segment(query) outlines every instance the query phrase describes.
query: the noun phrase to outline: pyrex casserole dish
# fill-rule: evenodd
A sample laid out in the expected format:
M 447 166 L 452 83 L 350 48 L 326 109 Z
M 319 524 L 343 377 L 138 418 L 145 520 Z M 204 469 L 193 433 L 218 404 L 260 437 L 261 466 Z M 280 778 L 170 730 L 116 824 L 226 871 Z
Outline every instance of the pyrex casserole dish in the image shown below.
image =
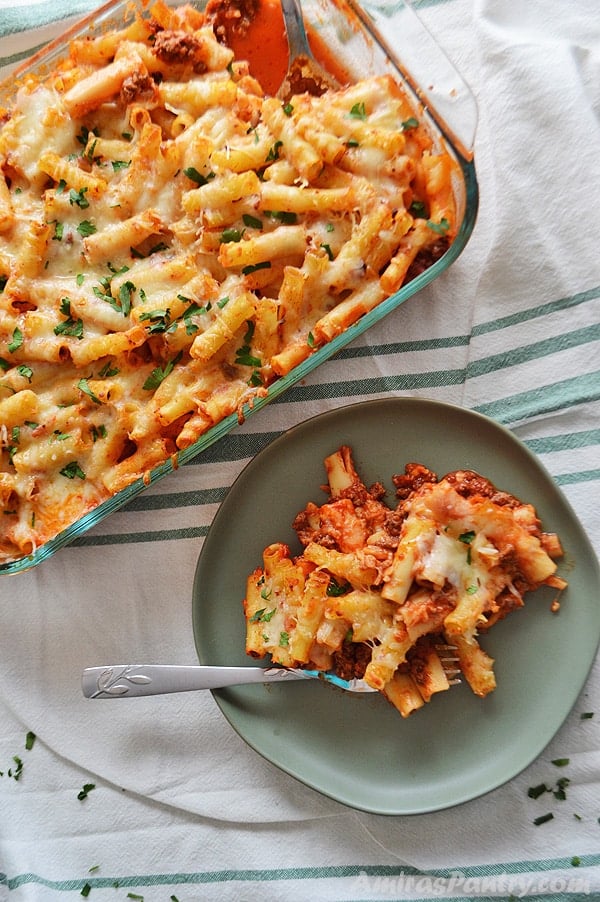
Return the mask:
M 444 147 L 454 160 L 453 188 L 457 225 L 455 237 L 445 253 L 430 266 L 359 319 L 272 383 L 243 410 L 243 417 L 251 414 L 282 393 L 349 342 L 401 304 L 448 267 L 464 248 L 473 228 L 477 206 L 477 187 L 472 156 L 475 109 L 471 94 L 407 6 L 371 9 L 368 15 L 359 8 L 346 3 L 316 1 L 307 4 L 304 13 L 309 30 L 316 32 L 351 79 L 391 73 L 404 85 L 426 123 L 435 145 Z M 0 573 L 15 573 L 35 565 L 134 497 L 148 485 L 190 460 L 237 425 L 240 413 L 233 413 L 211 427 L 197 441 L 149 468 L 144 475 L 79 517 L 56 535 L 26 553 L 0 564 Z M 51 71 L 66 55 L 70 40 L 87 35 L 101 35 L 116 27 L 122 28 L 132 18 L 131 4 L 108 3 L 22 67 L 0 89 L 1 103 L 8 103 L 15 92 L 15 84 Z M 427 61 L 427 79 L 414 75 L 414 60 L 409 70 L 380 35 L 383 29 L 388 36 L 400 35 L 412 48 L 419 47 L 418 59 Z M 73 321 L 67 310 L 65 323 L 70 328 Z M 83 200 L 80 192 L 76 202 Z

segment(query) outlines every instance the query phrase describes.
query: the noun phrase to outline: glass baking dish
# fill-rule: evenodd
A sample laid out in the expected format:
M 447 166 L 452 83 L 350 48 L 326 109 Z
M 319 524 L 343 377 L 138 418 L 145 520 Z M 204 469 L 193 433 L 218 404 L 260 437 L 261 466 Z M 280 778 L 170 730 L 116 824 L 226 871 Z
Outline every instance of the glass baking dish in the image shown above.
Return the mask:
M 279 377 L 268 387 L 265 396 L 244 407 L 244 417 L 254 415 L 329 358 L 415 294 L 446 270 L 460 255 L 471 235 L 477 215 L 478 195 L 473 149 L 477 117 L 476 103 L 471 91 L 417 16 L 407 0 L 396 0 L 360 6 L 349 0 L 303 0 L 303 15 L 309 32 L 317 33 L 331 55 L 354 81 L 373 75 L 391 74 L 400 81 L 427 123 L 435 144 L 449 152 L 455 161 L 454 193 L 457 212 L 457 234 L 443 256 L 340 334 L 318 349 L 284 376 Z M 170 458 L 87 513 L 31 553 L 0 564 L 0 574 L 16 574 L 37 565 L 130 501 L 150 485 L 196 457 L 240 424 L 235 412 L 212 427 L 189 447 L 178 452 L 176 461 Z M 0 104 L 8 105 L 20 80 L 30 75 L 45 76 L 67 53 L 72 38 L 98 34 L 125 25 L 134 15 L 132 3 L 112 0 L 88 16 L 15 70 L 0 87 Z M 191 4 L 202 11 L 206 4 L 201 0 Z

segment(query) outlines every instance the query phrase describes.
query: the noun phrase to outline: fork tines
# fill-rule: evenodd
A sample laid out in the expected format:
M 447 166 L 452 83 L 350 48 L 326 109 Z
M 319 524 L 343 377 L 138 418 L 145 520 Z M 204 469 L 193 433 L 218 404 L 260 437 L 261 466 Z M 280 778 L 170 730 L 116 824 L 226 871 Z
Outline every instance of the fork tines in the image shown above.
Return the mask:
M 434 647 L 439 658 L 450 685 L 455 685 L 461 683 L 461 670 L 459 666 L 459 659 L 457 655 L 457 647 L 448 643 L 436 643 Z

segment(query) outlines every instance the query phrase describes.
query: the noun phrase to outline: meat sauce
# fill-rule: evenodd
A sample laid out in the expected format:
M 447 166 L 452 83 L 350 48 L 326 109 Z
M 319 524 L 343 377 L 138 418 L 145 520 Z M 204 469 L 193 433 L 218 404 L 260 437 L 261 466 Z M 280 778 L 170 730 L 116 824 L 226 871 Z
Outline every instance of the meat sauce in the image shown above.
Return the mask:
M 275 95 L 285 76 L 288 64 L 288 49 L 283 16 L 279 0 L 209 0 L 206 12 L 207 21 L 212 24 L 216 35 L 234 51 L 236 58 L 248 61 L 250 72 L 260 83 L 267 94 Z M 311 48 L 316 57 L 326 70 L 342 84 L 347 84 L 350 80 L 348 74 L 316 33 L 307 26 L 307 34 Z

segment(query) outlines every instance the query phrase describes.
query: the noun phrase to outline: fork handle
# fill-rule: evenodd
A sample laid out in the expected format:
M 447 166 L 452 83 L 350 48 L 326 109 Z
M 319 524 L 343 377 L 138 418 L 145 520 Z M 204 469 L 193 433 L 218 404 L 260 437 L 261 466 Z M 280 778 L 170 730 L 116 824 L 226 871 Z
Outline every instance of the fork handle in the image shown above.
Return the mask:
M 303 674 L 290 669 L 234 666 L 125 664 L 98 666 L 85 669 L 82 675 L 82 689 L 85 697 L 105 699 L 126 698 L 205 689 L 214 689 L 243 684 L 285 681 L 308 678 Z
M 289 58 L 291 62 L 298 55 L 312 56 L 312 54 L 306 32 L 301 8 L 299 0 L 281 0 L 281 3 L 284 15 L 284 23 L 289 50 Z

